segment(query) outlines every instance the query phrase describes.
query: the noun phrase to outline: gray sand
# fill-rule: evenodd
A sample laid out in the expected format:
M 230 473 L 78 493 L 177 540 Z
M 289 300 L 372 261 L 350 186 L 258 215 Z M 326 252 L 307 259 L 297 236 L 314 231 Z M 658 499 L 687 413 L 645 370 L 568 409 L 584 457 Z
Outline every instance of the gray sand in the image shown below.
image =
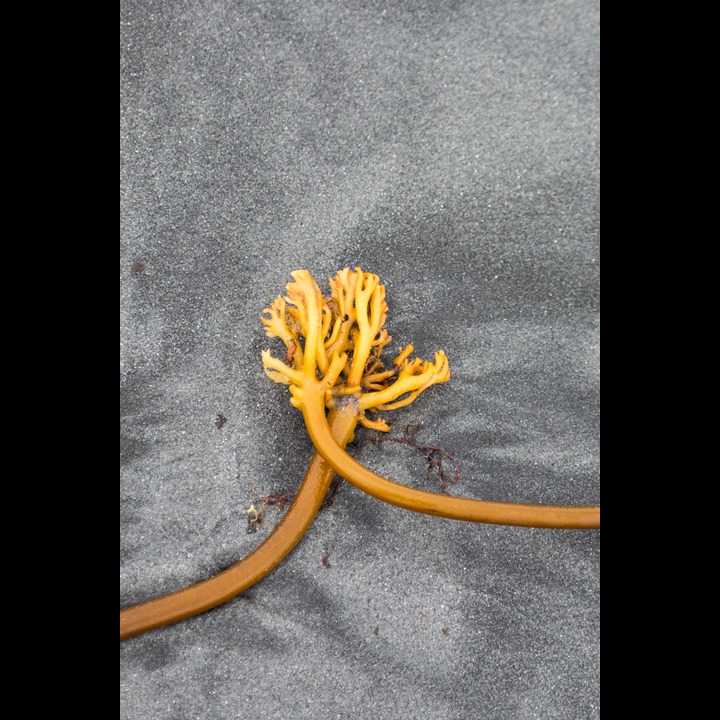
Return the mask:
M 324 290 L 335 271 L 349 265 L 379 274 L 386 285 L 392 350 L 411 342 L 423 359 L 443 348 L 454 377 L 387 417 L 397 438 L 407 424 L 426 423 L 417 438 L 452 453 L 463 475 L 453 494 L 493 500 L 561 504 L 599 503 L 599 4 L 594 0 L 555 2 L 254 2 L 121 0 L 121 608 L 217 574 L 256 547 L 280 516 L 270 507 L 265 527 L 249 535 L 244 510 L 254 497 L 297 489 L 313 451 L 299 413 L 289 404 L 287 390 L 263 375 L 259 352 L 279 345 L 265 336 L 258 317 L 298 268 L 308 268 Z M 419 515 L 380 502 L 343 483 L 332 508 L 320 513 L 300 545 L 271 575 L 240 597 L 205 614 L 120 643 L 121 720 L 389 718 L 585 720 L 599 718 L 599 531 L 542 530 L 478 525 Z M 405 445 L 363 447 L 360 460 L 397 481 L 434 491 L 420 455 Z

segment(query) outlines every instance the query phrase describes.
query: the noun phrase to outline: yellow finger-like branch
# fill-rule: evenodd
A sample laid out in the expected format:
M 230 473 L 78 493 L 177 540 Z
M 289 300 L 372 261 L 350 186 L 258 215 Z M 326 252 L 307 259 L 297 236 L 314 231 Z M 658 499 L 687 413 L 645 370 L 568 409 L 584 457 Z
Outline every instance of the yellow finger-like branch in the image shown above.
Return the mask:
M 353 356 L 347 382 L 351 385 L 359 385 L 371 350 L 374 334 L 371 329 L 368 308 L 371 293 L 377 282 L 377 277 L 369 273 L 362 273 L 361 268 L 356 268 L 356 281 L 355 302 L 356 322 L 358 331 L 354 341 L 354 347 Z
M 288 385 L 293 383 L 298 385 L 302 383 L 304 375 L 301 371 L 291 368 L 280 360 L 271 355 L 270 350 L 264 350 L 261 354 L 264 371 L 270 378 L 276 382 Z
M 342 318 L 343 317 L 339 316 L 334 319 L 332 331 L 328 337 L 324 344 L 327 351 L 330 352 L 336 348 L 332 347 L 337 343 L 343 324 Z
M 370 313 L 370 328 L 373 335 L 372 345 L 376 345 L 383 340 L 387 335 L 387 331 L 383 337 L 382 331 L 387 315 L 387 305 L 385 301 L 385 286 L 379 283 L 379 276 L 374 276 L 376 283 L 371 296 Z
M 381 418 L 371 421 L 366 416 L 362 415 L 358 419 L 358 423 L 371 430 L 382 432 L 390 432 L 390 426 Z
M 405 397 L 390 403 L 384 403 L 373 407 L 374 410 L 383 412 L 395 410 L 408 405 L 414 401 L 421 392 L 421 390 L 415 390 Z
M 335 352 L 332 357 L 330 363 L 324 376 L 321 385 L 322 392 L 324 392 L 327 400 L 329 399 L 331 390 L 337 381 L 339 376 L 346 364 L 347 360 L 347 356 L 344 352 L 342 354 Z
M 394 359 L 393 363 L 398 366 L 401 366 L 406 359 L 411 355 L 414 350 L 414 345 L 408 344 L 400 354 Z
M 321 337 L 322 325 L 322 312 L 323 300 L 322 295 L 317 285 L 307 270 L 300 270 L 290 273 L 296 282 L 287 284 L 288 300 L 296 306 L 298 313 L 298 318 L 301 323 L 305 340 L 303 374 L 307 377 L 315 377 L 316 368 L 320 365 L 321 372 L 327 368 L 327 359 Z
M 338 305 L 338 311 L 339 315 L 345 322 L 349 321 L 354 322 L 355 316 L 355 309 L 354 305 L 355 293 L 355 288 L 357 277 L 356 273 L 351 274 L 349 268 L 345 268 L 337 272 L 335 277 L 330 279 L 329 283 L 331 287 L 332 297 Z
M 373 349 L 376 353 L 380 347 L 381 348 L 388 344 L 392 339 L 392 338 L 388 333 L 386 329 L 381 329 L 376 335 L 372 343 Z
M 414 400 L 417 395 L 432 385 L 449 380 L 450 376 L 446 355 L 441 351 L 435 354 L 435 363 L 425 362 L 415 360 L 404 364 L 399 373 L 396 381 L 388 387 L 382 390 L 364 393 L 358 400 L 359 408 L 363 410 L 374 408 L 381 410 L 393 409 L 407 405 Z M 391 406 L 387 404 L 410 392 L 410 396 Z
M 278 296 L 269 307 L 262 311 L 270 317 L 261 317 L 261 321 L 265 328 L 266 334 L 270 337 L 277 337 L 284 341 L 286 346 L 297 339 L 297 333 L 292 331 L 287 322 L 286 311 L 286 300 L 282 297 Z
M 398 368 L 392 368 L 392 369 L 376 373 L 365 374 L 361 383 L 364 388 L 371 389 L 385 389 L 385 385 L 380 384 L 398 374 Z

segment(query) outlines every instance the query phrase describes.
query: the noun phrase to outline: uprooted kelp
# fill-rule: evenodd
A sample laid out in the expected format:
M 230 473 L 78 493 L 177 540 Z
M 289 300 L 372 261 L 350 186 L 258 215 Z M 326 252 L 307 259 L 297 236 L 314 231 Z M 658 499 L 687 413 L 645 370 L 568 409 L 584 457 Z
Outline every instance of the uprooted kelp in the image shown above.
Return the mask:
M 294 281 L 287 286 L 287 295 L 276 299 L 266 311 L 262 321 L 269 336 L 280 338 L 287 347 L 286 363 L 265 350 L 262 355 L 264 367 L 271 379 L 289 386 L 292 404 L 302 412 L 308 432 L 318 453 L 345 479 L 376 498 L 410 510 L 466 521 L 523 526 L 562 528 L 593 528 L 599 526 L 599 508 L 595 506 L 580 507 L 498 503 L 431 493 L 398 484 L 369 470 L 344 451 L 344 446 L 333 437 L 332 424 L 342 415 L 348 424 L 358 423 L 384 432 L 390 428 L 384 418 L 368 419 L 367 411 L 380 413 L 407 405 L 429 386 L 450 380 L 449 364 L 444 352 L 438 351 L 433 362 L 411 359 L 413 346 L 409 345 L 393 360 L 392 367 L 385 369 L 381 358 L 382 350 L 390 340 L 385 324 L 387 313 L 384 288 L 377 275 L 345 268 L 330 281 L 331 295 L 325 298 L 307 270 L 292 272 Z
M 268 335 L 283 340 L 286 352 L 284 361 L 273 356 L 268 349 L 262 353 L 263 367 L 270 378 L 289 387 L 292 405 L 302 412 L 309 435 L 316 449 L 302 483 L 285 516 L 261 545 L 239 562 L 215 576 L 187 588 L 120 611 L 121 640 L 206 611 L 234 597 L 267 575 L 292 549 L 307 530 L 322 503 L 335 473 L 374 497 L 406 509 L 466 521 L 536 527 L 579 529 L 599 527 L 599 507 L 544 506 L 489 502 L 421 491 L 401 485 L 370 471 L 345 452 L 346 445 L 352 440 L 357 423 L 384 432 L 390 428 L 382 413 L 407 405 L 430 386 L 450 380 L 449 362 L 442 350 L 436 353 L 433 362 L 412 359 L 413 345 L 407 345 L 386 368 L 381 355 L 390 338 L 385 326 L 387 311 L 385 289 L 376 275 L 346 268 L 330 280 L 331 294 L 325 298 L 307 270 L 296 271 L 284 297 L 277 297 L 263 313 L 262 322 Z

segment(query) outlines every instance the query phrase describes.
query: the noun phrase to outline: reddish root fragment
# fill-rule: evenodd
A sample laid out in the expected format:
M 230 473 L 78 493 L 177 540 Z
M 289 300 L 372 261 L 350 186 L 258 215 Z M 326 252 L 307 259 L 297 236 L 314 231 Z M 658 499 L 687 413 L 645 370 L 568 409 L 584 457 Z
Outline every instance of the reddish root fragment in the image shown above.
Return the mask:
M 267 506 L 277 506 L 278 513 L 282 512 L 285 504 L 291 503 L 294 497 L 294 493 L 287 493 L 283 494 L 269 494 L 259 498 L 260 502 Z M 332 505 L 339 486 L 343 479 L 336 475 L 335 476 L 329 487 L 326 497 L 319 509 L 321 511 L 327 509 Z
M 420 452 L 426 457 L 428 463 L 425 480 L 429 479 L 433 472 L 436 471 L 440 486 L 440 491 L 448 496 L 447 484 L 457 484 L 461 478 L 460 469 L 457 465 L 453 467 L 454 473 L 450 474 L 444 470 L 442 463 L 444 457 L 447 460 L 454 461 L 454 457 L 439 447 L 431 445 L 420 445 L 415 439 L 417 432 L 425 424 L 421 422 L 415 425 L 407 425 L 402 438 L 398 439 L 392 438 L 383 438 L 384 440 L 399 443 L 406 443 Z
M 287 493 L 283 494 L 269 494 L 259 498 L 259 502 L 267 506 L 277 506 L 278 513 L 282 512 L 284 504 L 292 502 L 294 495 L 293 493 Z
M 374 436 L 361 438 L 347 447 L 352 447 L 352 454 L 354 458 L 361 446 L 366 443 L 377 445 L 383 442 L 390 442 L 409 445 L 424 455 L 427 461 L 427 467 L 424 479 L 426 481 L 435 473 L 440 485 L 440 492 L 446 495 L 450 495 L 447 489 L 448 484 L 457 484 L 461 478 L 460 468 L 455 464 L 449 473 L 443 465 L 443 460 L 454 461 L 454 457 L 440 447 L 432 445 L 423 445 L 416 441 L 416 434 L 425 423 L 406 425 L 402 438 L 394 438 L 379 434 Z
M 326 497 L 323 503 L 320 508 L 321 511 L 326 509 L 332 506 L 334 502 L 335 495 L 336 495 L 340 485 L 344 479 L 337 475 L 336 475 L 331 483 Z

